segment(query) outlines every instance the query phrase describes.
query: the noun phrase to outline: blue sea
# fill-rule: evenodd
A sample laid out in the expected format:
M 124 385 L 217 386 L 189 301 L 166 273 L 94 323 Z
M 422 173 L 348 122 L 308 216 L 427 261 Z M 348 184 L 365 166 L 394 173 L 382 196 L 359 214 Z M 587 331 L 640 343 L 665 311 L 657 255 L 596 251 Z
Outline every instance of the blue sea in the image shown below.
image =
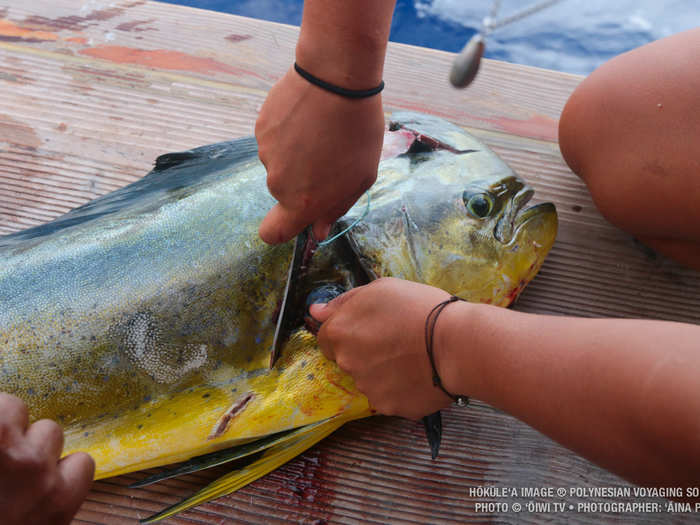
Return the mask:
M 573 73 L 587 74 L 613 56 L 657 39 L 700 25 L 700 0 L 563 0 L 553 6 L 493 32 L 487 40 L 485 57 Z M 390 38 L 393 41 L 455 52 L 459 51 L 480 26 L 482 21 L 491 11 L 492 2 L 469 0 L 398 0 L 393 20 Z M 303 0 L 164 0 L 167 2 L 296 25 L 301 23 Z M 506 17 L 540 0 L 502 0 L 498 16 Z

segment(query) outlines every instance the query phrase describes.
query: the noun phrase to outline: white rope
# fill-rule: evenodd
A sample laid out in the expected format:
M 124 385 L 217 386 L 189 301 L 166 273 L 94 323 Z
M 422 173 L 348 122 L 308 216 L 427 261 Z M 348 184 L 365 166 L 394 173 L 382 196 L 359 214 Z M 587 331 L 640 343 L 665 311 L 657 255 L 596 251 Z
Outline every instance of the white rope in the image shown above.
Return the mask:
M 490 15 L 482 20 L 482 27 L 480 32 L 484 35 L 486 35 L 497 29 L 530 16 L 561 1 L 562 0 L 545 0 L 528 7 L 524 8 L 509 16 L 499 19 L 495 19 L 500 8 L 501 0 L 494 0 Z

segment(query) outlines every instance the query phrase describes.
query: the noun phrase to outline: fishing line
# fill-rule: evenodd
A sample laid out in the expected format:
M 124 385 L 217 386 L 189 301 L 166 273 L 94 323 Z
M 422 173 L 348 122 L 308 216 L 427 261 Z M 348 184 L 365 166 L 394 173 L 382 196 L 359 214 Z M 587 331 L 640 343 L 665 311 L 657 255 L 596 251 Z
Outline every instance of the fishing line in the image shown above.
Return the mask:
M 328 245 L 352 229 L 362 220 L 368 216 L 370 210 L 371 198 L 369 190 L 366 193 L 367 199 L 367 203 L 365 209 L 361 215 L 346 228 L 342 231 L 327 239 L 319 242 L 318 245 L 319 247 Z

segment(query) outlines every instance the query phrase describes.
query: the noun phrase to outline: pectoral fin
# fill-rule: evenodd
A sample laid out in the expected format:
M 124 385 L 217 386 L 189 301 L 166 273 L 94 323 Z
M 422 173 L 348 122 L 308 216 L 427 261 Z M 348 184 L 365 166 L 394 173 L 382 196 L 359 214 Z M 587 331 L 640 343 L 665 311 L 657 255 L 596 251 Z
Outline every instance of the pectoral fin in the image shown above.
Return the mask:
M 141 523 L 153 523 L 203 503 L 231 493 L 258 479 L 287 462 L 330 434 L 345 423 L 345 419 L 340 418 L 325 421 L 318 424 L 306 432 L 301 432 L 291 439 L 283 439 L 283 442 L 269 447 L 257 460 L 220 478 L 188 498 L 152 516 L 141 521 Z
M 437 458 L 441 442 L 442 432 L 442 420 L 440 411 L 439 411 L 423 417 L 422 419 L 426 433 L 426 435 L 431 451 L 431 455 L 433 460 Z
M 311 432 L 321 425 L 326 424 L 328 419 L 320 422 L 302 427 L 273 434 L 252 442 L 196 457 L 181 464 L 175 468 L 165 470 L 130 485 L 129 488 L 138 488 L 147 486 L 160 481 L 191 473 L 200 471 L 244 458 L 265 450 L 273 446 L 283 445 Z

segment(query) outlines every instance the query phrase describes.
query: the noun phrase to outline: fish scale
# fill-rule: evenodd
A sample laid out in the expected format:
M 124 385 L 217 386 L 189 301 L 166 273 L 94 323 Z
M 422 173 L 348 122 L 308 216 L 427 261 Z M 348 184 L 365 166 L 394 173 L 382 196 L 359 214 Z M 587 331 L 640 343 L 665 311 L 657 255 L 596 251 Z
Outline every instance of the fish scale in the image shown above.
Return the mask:
M 267 191 L 264 172 L 252 137 L 158 157 L 155 168 L 139 181 L 93 201 L 45 225 L 0 238 L 0 390 L 15 394 L 27 402 L 32 420 L 47 417 L 61 421 L 66 433 L 65 454 L 82 450 L 95 457 L 98 478 L 164 465 L 239 446 L 223 457 L 249 456 L 251 463 L 155 518 L 160 518 L 245 485 L 312 445 L 344 422 L 373 414 L 366 398 L 355 387 L 352 379 L 319 352 L 315 337 L 302 326 L 303 304 L 295 305 L 299 319 L 273 368 L 268 368 L 270 351 L 292 247 L 290 243 L 269 247 L 258 238 L 257 226 L 274 202 Z M 401 133 L 406 147 L 384 157 L 371 193 L 372 211 L 346 234 L 346 242 L 320 246 L 300 284 L 299 302 L 315 288 L 332 283 L 347 289 L 355 286 L 358 264 L 369 275 L 399 277 L 437 286 L 469 300 L 507 306 L 536 274 L 555 238 L 557 223 L 553 204 L 542 204 L 525 209 L 524 183 L 488 148 L 456 126 L 427 114 L 395 113 L 388 134 Z M 359 203 L 337 225 L 342 229 L 365 213 L 364 203 Z M 507 240 L 494 235 L 501 220 L 508 220 Z M 469 208 L 475 194 L 481 206 Z

